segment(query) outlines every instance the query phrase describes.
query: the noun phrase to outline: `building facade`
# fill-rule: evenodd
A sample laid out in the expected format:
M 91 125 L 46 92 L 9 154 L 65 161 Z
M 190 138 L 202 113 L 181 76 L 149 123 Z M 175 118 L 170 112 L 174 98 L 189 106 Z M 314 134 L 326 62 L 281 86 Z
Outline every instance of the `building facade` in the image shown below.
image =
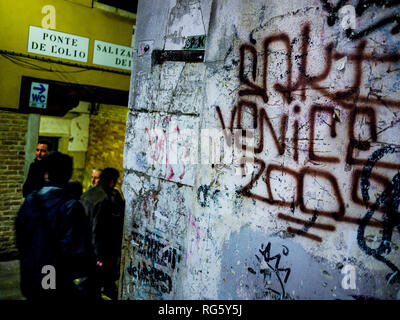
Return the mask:
M 129 92 L 135 20 L 135 14 L 114 8 L 95 1 L 87 0 L 67 1 L 63 0 L 45 1 L 40 0 L 18 1 L 1 0 L 0 5 L 1 18 L 0 53 L 0 149 L 3 154 L 0 167 L 0 222 L 0 260 L 8 260 L 17 257 L 14 238 L 14 219 L 22 200 L 22 187 L 30 165 L 34 158 L 38 137 L 48 138 L 56 150 L 70 154 L 74 160 L 74 175 L 72 180 L 81 182 L 86 190 L 92 168 L 117 167 L 122 172 L 122 159 Z M 103 131 L 97 130 L 100 125 Z

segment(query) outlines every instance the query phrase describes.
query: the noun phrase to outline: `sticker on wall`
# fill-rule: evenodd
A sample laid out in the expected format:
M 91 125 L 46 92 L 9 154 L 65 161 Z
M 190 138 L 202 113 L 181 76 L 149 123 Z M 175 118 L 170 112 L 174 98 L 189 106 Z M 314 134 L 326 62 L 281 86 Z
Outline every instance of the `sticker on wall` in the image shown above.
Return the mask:
M 205 48 L 206 35 L 199 35 L 195 36 L 190 36 L 186 38 L 185 43 L 184 50 L 204 50 Z
M 30 96 L 29 103 L 29 107 L 40 108 L 45 109 L 47 106 L 48 85 L 48 84 L 45 83 L 33 82 L 31 84 Z
M 139 57 L 144 56 L 146 54 L 147 54 L 151 53 L 153 46 L 154 41 L 152 40 L 148 40 L 150 41 L 143 41 L 139 42 L 139 46 L 138 53 Z

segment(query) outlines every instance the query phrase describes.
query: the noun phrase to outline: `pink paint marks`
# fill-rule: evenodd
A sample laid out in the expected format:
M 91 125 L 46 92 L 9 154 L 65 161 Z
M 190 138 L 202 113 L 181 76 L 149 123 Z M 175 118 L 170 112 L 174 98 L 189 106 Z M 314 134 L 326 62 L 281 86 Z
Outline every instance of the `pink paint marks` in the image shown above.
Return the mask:
M 189 215 L 188 219 L 189 221 L 189 225 L 193 227 L 196 231 L 196 235 L 197 245 L 200 241 L 200 226 L 198 226 L 194 220 L 192 218 L 192 214 L 190 208 L 189 210 Z
M 185 174 L 185 166 L 183 166 L 183 171 L 181 175 L 178 177 L 182 180 Z
M 179 155 L 185 159 L 188 157 L 188 149 L 184 146 L 180 146 L 178 143 L 181 137 L 181 129 L 177 125 L 169 135 L 169 144 L 167 144 L 167 138 L 166 133 L 162 130 L 156 130 L 145 128 L 147 134 L 149 147 L 149 153 L 150 157 L 155 163 L 163 165 L 165 164 L 164 170 L 159 174 L 165 179 L 172 179 L 179 173 L 174 171 L 181 171 L 178 176 L 181 181 L 184 177 L 186 172 L 186 167 L 183 160 L 176 159 L 176 164 L 174 159 Z M 158 121 L 156 125 L 163 121 L 171 119 L 171 116 L 167 116 Z M 184 168 L 180 170 L 176 167 L 172 166 L 178 164 Z M 173 163 L 169 163 L 171 162 L 169 155 L 169 151 L 175 157 L 171 157 Z M 178 147 L 184 148 L 183 152 L 178 153 Z
M 148 136 L 148 141 L 150 149 L 150 156 L 154 161 L 158 162 L 165 148 L 164 146 L 165 144 L 166 139 L 164 131 L 162 137 L 155 133 L 160 131 L 154 131 L 150 132 L 149 128 L 145 128 L 145 130 Z M 153 143 L 153 138 L 155 141 L 154 145 Z M 154 135 L 152 136 L 152 132 Z
M 169 165 L 170 175 L 169 173 L 168 179 L 172 179 L 173 178 L 175 174 L 171 165 Z

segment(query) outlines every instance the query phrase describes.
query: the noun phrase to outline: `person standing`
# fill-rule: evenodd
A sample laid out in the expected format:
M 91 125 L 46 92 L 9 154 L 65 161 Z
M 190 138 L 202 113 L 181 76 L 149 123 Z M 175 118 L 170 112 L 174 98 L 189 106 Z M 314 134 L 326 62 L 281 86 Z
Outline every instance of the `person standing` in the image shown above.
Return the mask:
M 31 192 L 35 190 L 39 190 L 43 185 L 44 181 L 43 172 L 43 159 L 50 154 L 50 150 L 48 141 L 43 140 L 39 140 L 36 148 L 35 157 L 34 161 L 30 165 L 28 173 L 27 178 L 23 186 L 23 197 L 26 198 Z
M 19 253 L 20 265 L 20 282 L 22 294 L 29 300 L 65 300 L 90 298 L 89 289 L 85 292 L 89 294 L 85 297 L 82 291 L 76 286 L 74 280 L 82 278 L 89 278 L 94 271 L 95 263 L 90 237 L 89 223 L 84 208 L 81 203 L 70 195 L 65 188 L 72 175 L 73 161 L 71 157 L 56 151 L 43 159 L 43 169 L 45 182 L 40 190 L 35 190 L 28 194 L 18 211 L 15 222 L 16 242 Z
M 97 185 L 91 188 L 82 195 L 81 201 L 85 209 L 90 222 L 92 234 L 92 242 L 94 249 L 97 264 L 98 290 L 104 289 L 104 293 L 113 300 L 117 299 L 117 288 L 115 282 L 119 277 L 119 264 L 121 248 L 124 213 L 125 204 L 119 192 L 115 189 L 119 176 L 118 170 L 114 168 L 105 168 L 101 173 L 99 181 Z

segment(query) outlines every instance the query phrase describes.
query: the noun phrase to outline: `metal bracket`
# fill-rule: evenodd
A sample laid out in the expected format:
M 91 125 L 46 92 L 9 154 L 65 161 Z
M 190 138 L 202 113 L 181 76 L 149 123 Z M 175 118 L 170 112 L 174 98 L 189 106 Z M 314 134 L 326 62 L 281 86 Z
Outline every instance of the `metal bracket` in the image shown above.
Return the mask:
M 188 62 L 189 63 L 199 63 L 204 62 L 204 58 L 205 52 L 204 50 L 153 50 L 152 55 L 152 65 L 161 64 L 166 61 Z

